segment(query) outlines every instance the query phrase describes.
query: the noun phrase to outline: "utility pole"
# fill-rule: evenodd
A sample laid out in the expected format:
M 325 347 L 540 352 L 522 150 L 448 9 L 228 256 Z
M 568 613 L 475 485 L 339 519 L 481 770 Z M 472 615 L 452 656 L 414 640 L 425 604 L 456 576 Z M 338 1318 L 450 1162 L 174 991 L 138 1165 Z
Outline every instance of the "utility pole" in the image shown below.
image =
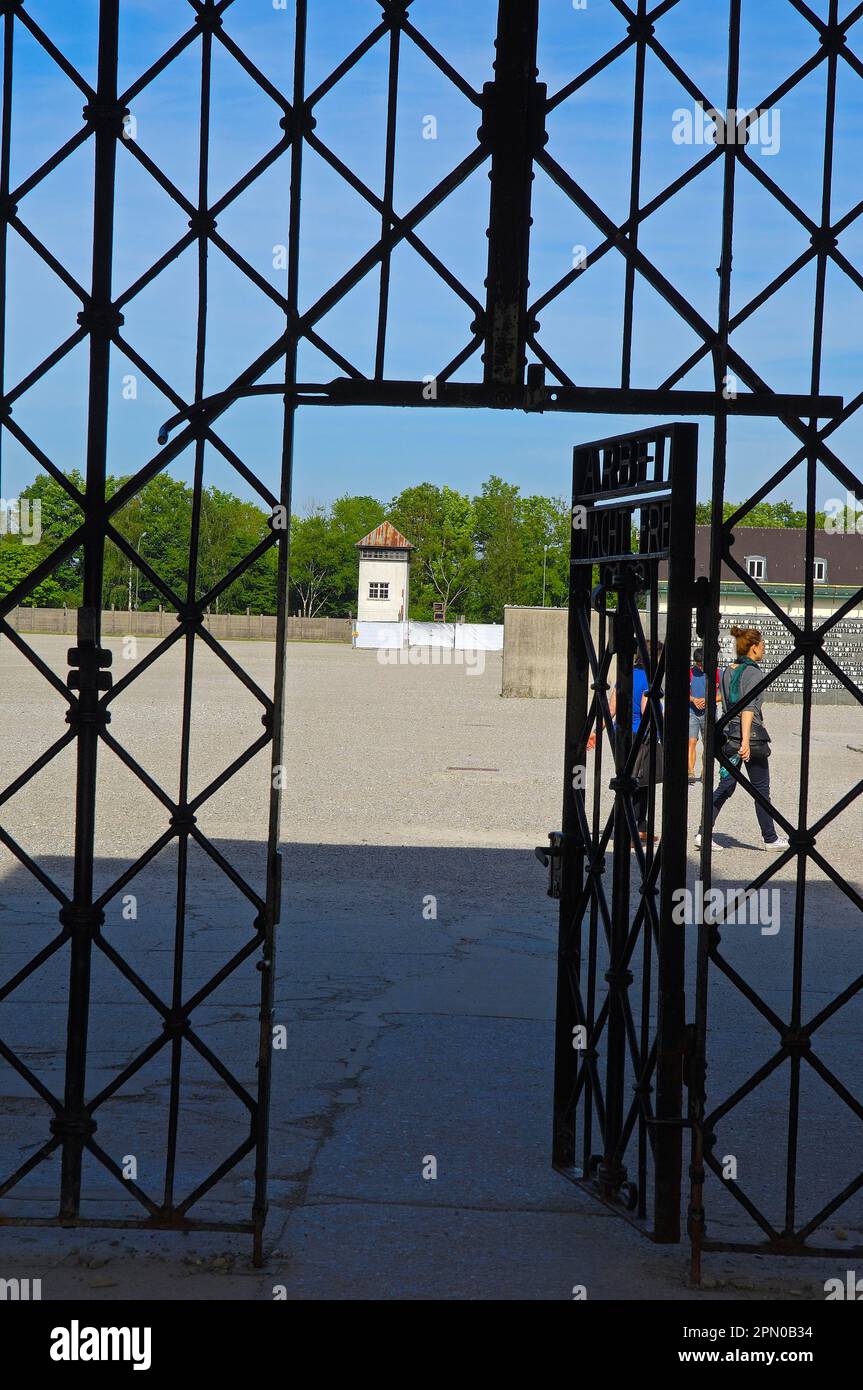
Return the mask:
M 135 577 L 135 609 L 138 610 L 139 596 L 139 584 L 140 570 L 136 568 Z M 148 533 L 146 531 L 141 534 L 138 540 L 136 547 L 136 553 L 140 556 L 141 543 Z M 130 566 L 131 569 L 131 561 Z

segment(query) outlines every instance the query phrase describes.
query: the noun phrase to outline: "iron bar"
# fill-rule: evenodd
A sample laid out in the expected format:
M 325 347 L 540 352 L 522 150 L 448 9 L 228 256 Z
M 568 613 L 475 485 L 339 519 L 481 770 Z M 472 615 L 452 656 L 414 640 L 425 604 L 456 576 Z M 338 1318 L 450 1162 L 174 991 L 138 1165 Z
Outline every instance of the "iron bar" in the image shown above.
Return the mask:
M 252 885 L 193 822 L 194 812 L 266 746 L 282 765 L 289 537 L 273 529 L 203 592 L 196 561 L 207 448 L 215 450 L 271 512 L 290 509 L 296 411 L 306 406 L 484 409 L 701 418 L 714 420 L 710 592 L 699 598 L 709 690 L 721 654 L 716 626 L 723 562 L 784 623 L 794 646 L 762 683 L 765 689 L 798 662 L 807 699 L 822 668 L 859 702 L 861 692 L 822 642 L 858 604 L 850 598 L 827 619 L 815 614 L 817 468 L 863 501 L 863 483 L 829 444 L 863 402 L 824 392 L 827 271 L 863 288 L 863 275 L 837 243 L 863 214 L 863 201 L 832 220 L 838 73 L 863 74 L 850 41 L 863 4 L 839 20 L 836 0 L 823 20 L 802 0 L 790 0 L 796 22 L 811 26 L 812 50 L 743 120 L 751 140 L 760 110 L 774 107 L 823 65 L 826 93 L 821 205 L 817 216 L 798 204 L 745 145 L 716 144 L 642 204 L 648 111 L 643 102 L 647 55 L 709 111 L 710 98 L 664 43 L 661 20 L 684 0 L 610 0 L 624 27 L 619 41 L 548 96 L 537 72 L 538 0 L 504 0 L 498 7 L 495 77 L 479 92 L 425 34 L 407 2 L 385 0 L 368 33 L 306 93 L 306 0 L 297 0 L 292 90 L 282 93 L 228 29 L 240 7 L 227 0 L 193 0 L 185 32 L 118 96 L 117 0 L 102 0 L 96 90 L 21 5 L 2 0 L 4 69 L 0 126 L 0 290 L 4 289 L 6 243 L 16 235 L 82 306 L 77 329 L 64 325 L 48 355 L 10 386 L 5 322 L 0 324 L 0 425 L 80 510 L 80 525 L 0 599 L 0 630 L 67 704 L 70 730 L 0 792 L 2 806 L 73 739 L 77 745 L 74 889 L 72 899 L 2 826 L 0 843 L 62 908 L 59 935 L 0 989 L 5 998 L 45 960 L 69 947 L 68 1043 L 64 1098 L 54 1098 L 10 1048 L 1 1054 L 51 1110 L 55 1134 L 0 1187 L 5 1192 L 61 1146 L 61 1223 L 76 1226 L 251 1231 L 256 1261 L 263 1257 L 276 931 L 280 913 L 279 785 L 270 787 L 264 884 Z M 682 1131 L 692 1130 L 691 1239 L 696 1273 L 702 1247 L 818 1254 L 809 1239 L 859 1188 L 853 1180 L 801 1225 L 796 1158 L 807 1138 L 803 1061 L 858 1118 L 862 1105 L 815 1053 L 817 1029 L 863 991 L 861 972 L 806 1022 L 807 875 L 817 870 L 858 913 L 863 901 L 814 840 L 861 796 L 860 782 L 809 826 L 812 718 L 804 712 L 800 783 L 793 825 L 733 769 L 730 775 L 789 832 L 793 845 L 750 884 L 754 889 L 794 861 L 794 934 L 789 1017 L 781 1017 L 722 955 L 717 927 L 700 927 L 693 1023 L 687 1033 L 688 1119 L 680 1117 L 683 1044 L 682 935 L 669 927 L 669 898 L 686 858 L 672 816 L 681 800 L 683 647 L 653 662 L 658 635 L 656 561 L 670 559 L 669 625 L 686 628 L 689 479 L 682 474 L 670 495 L 674 544 L 655 550 L 640 578 L 652 600 L 647 639 L 632 593 L 609 588 L 589 607 L 592 561 L 573 536 L 563 832 L 554 864 L 561 899 L 554 1111 L 554 1165 L 587 1188 L 599 1177 L 612 1210 L 631 1201 L 643 1228 L 652 1180 L 654 1238 L 674 1240 Z M 165 1194 L 126 1189 L 157 1215 L 138 1222 L 89 1221 L 80 1213 L 83 1150 L 117 1179 L 117 1165 L 92 1139 L 96 1111 L 167 1042 L 173 1057 Z M 620 224 L 545 147 L 546 120 L 628 52 L 632 54 L 632 155 L 622 181 L 626 220 Z M 411 209 L 399 214 L 396 133 L 408 44 L 483 118 L 478 144 Z M 474 319 L 449 346 L 430 401 L 423 381 L 386 379 L 386 348 L 394 324 L 388 282 L 395 252 L 403 242 Z M 306 146 L 377 216 L 380 236 L 310 307 L 300 307 L 300 211 Z M 176 839 L 179 850 L 171 1003 L 161 1000 L 99 932 L 99 917 L 116 894 Z M 715 317 L 705 317 L 646 253 L 645 223 L 722 162 L 720 292 Z M 716 1127 L 787 1061 L 789 1085 L 782 1221 L 762 1213 L 742 1184 L 725 1180 L 713 1152 Z M 184 647 L 183 739 L 176 802 L 105 729 L 111 709 L 179 641 Z M 800 467 L 806 478 L 804 615 L 793 620 L 730 553 L 734 529 Z M 194 245 L 200 266 L 194 402 L 189 403 L 122 328 L 122 311 Z M 201 45 L 200 176 L 196 198 L 188 197 L 141 143 L 121 138 L 122 111 Z M 195 645 L 199 638 L 262 705 L 264 733 L 190 799 L 189 756 Z M 18 24 L 86 101 L 84 122 L 13 188 L 13 37 Z M 284 320 L 283 331 L 219 393 L 205 396 L 207 257 L 211 243 Z M 231 1153 L 178 1201 L 174 1181 L 183 1043 L 189 1043 L 248 1109 L 249 1133 L 235 1136 Z M 86 1100 L 90 960 L 93 943 L 170 1027 L 93 1097 Z M 584 328 L 574 305 L 571 358 L 543 343 L 536 317 L 604 262 L 620 257 L 624 274 L 620 387 L 584 387 Z M 273 106 L 274 129 L 262 155 L 211 205 L 207 189 L 209 66 L 217 45 Z M 245 946 L 188 997 L 183 984 L 186 860 L 191 841 L 241 893 L 254 920 Z M 316 109 L 377 45 L 389 49 L 383 187 L 378 195 L 314 130 Z M 93 867 L 97 752 L 100 739 L 158 803 L 169 825 L 95 901 Z M 261 691 L 205 628 L 205 610 L 275 544 L 279 604 L 273 693 Z M 177 593 L 120 533 L 122 509 L 188 449 L 194 457 L 193 520 L 186 593 Z M 11 413 L 88 336 L 90 363 L 86 490 L 82 494 Z M 111 302 L 111 270 L 117 145 L 193 225 Z M 118 546 L 179 621 L 113 688 L 101 644 L 102 565 L 106 541 Z M 779 393 L 733 346 L 737 332 L 812 265 L 815 275 L 809 393 Z M 95 153 L 93 273 L 88 290 L 27 224 L 24 199 L 92 140 Z M 174 409 L 154 455 L 109 499 L 104 498 L 108 369 L 114 345 Z M 778 1050 L 767 1065 L 708 1108 L 706 1034 L 708 995 L 717 971 L 776 1033 Z M 256 1094 L 195 1036 L 190 1014 L 239 964 L 257 954 L 261 977 Z M 731 313 L 737 190 L 747 179 L 784 211 L 810 244 Z M 528 282 L 533 177 L 538 167 L 598 228 L 589 266 L 570 270 L 531 303 Z M 282 159 L 290 172 L 287 293 L 269 283 L 215 222 Z M 66 686 L 10 624 L 11 611 L 79 550 L 84 555 L 84 598 Z M 424 220 L 490 163 L 488 274 L 484 306 L 419 233 Z M 639 282 L 649 283 L 700 341 L 657 387 L 632 384 Z M 613 631 L 626 647 L 631 638 L 649 673 L 648 712 L 634 736 L 620 700 L 614 814 L 602 813 L 603 743 L 613 732 L 607 696 Z M 269 397 L 282 401 L 283 433 L 278 484 L 269 485 L 217 434 L 216 422 L 236 401 Z M 731 517 L 727 511 L 726 455 L 733 418 L 773 418 L 789 431 L 793 449 L 775 470 L 764 469 Z M 320 321 L 368 276 L 379 282 L 372 376 L 364 376 Z M 254 1154 L 253 1219 L 222 1223 L 194 1222 L 186 1214 L 243 1156 Z M 706 1240 L 704 1196 L 720 1181 L 767 1244 Z M 737 106 L 741 47 L 740 0 L 729 0 L 727 108 Z M 631 787 L 635 759 L 648 755 L 647 845 L 639 840 Z M 592 804 L 570 783 L 593 728 L 599 731 Z M 335 381 L 299 382 L 298 352 L 310 344 L 341 373 Z M 707 825 L 712 775 L 724 720 L 707 721 L 702 814 Z M 665 753 L 662 837 L 653 849 L 658 739 Z M 709 359 L 714 389 L 692 391 L 679 384 Z M 707 834 L 700 873 L 710 885 L 711 849 Z M 615 854 L 610 901 L 603 876 L 608 852 Z M 634 1151 L 637 1194 L 622 1180 Z M 483 348 L 483 380 L 452 380 L 471 373 Z M 646 430 L 659 450 L 673 435 Z M 629 913 L 633 870 L 641 901 Z M 572 1048 L 575 1028 L 585 1028 L 585 1048 Z M 635 512 L 649 490 L 635 481 Z M 583 487 L 586 506 L 607 505 Z M 614 553 L 624 564 L 632 558 L 625 542 Z M 677 426 L 677 458 L 688 436 Z M 730 373 L 744 389 L 729 393 Z
M 569 605 L 567 629 L 567 658 L 569 675 L 566 697 L 564 765 L 565 770 L 562 815 L 562 852 L 559 927 L 552 1157 L 555 1167 L 574 1170 L 577 1138 L 571 1100 L 579 1079 L 579 1056 L 583 1053 L 585 1066 L 588 1037 L 575 1031 L 584 1025 L 572 986 L 581 982 L 581 919 L 576 905 L 584 887 L 584 848 L 579 832 L 580 809 L 583 815 L 587 753 L 587 719 L 590 671 L 580 626 L 589 610 L 591 579 L 590 570 L 571 562 L 569 574 Z M 573 512 L 583 488 L 580 455 L 575 450 L 572 503 Z M 570 541 L 574 551 L 577 541 L 571 526 Z
M 100 647 L 104 552 L 104 536 L 99 527 L 105 496 L 108 403 L 112 315 L 111 290 L 113 256 L 116 132 L 122 116 L 117 100 L 119 0 L 100 0 L 98 82 L 91 113 L 95 134 L 92 284 L 90 302 L 83 325 L 90 332 L 90 356 L 86 490 L 87 517 L 83 539 L 83 599 L 78 613 L 77 704 L 68 716 L 77 734 L 73 903 L 61 911 L 61 922 L 71 931 L 66 1060 L 63 1113 L 52 1121 L 52 1131 L 62 1139 L 60 1194 L 60 1216 L 64 1221 L 79 1216 L 83 1149 L 96 1127 L 85 1101 L 92 939 L 102 917 L 93 906 L 94 852 L 99 731 L 103 718 L 99 709 L 99 691 L 107 684 L 100 671 L 107 664 Z
M 425 383 L 418 381 L 377 381 L 341 378 L 327 383 L 298 383 L 293 386 L 250 384 L 227 389 L 173 415 L 159 430 L 159 443 L 165 445 L 174 428 L 200 417 L 208 422 L 238 399 L 290 394 L 298 405 L 358 407 L 417 407 L 432 411 L 439 408 L 482 408 L 547 412 L 636 415 L 661 415 L 710 417 L 723 414 L 769 418 L 806 415 L 829 419 L 842 410 L 841 396 L 788 395 L 768 393 L 742 393 L 732 400 L 723 400 L 722 392 L 549 386 L 532 388 L 529 394 L 520 385 L 510 388 L 452 381 L 438 382 L 436 399 L 430 401 Z
M 536 59 L 540 0 L 500 0 L 496 43 L 495 78 L 484 87 L 482 138 L 491 155 L 491 174 L 484 380 L 488 387 L 514 388 L 523 382 L 528 331 L 527 308 L 533 157 L 544 142 L 545 86 L 537 82 Z
M 671 736 L 663 740 L 663 803 L 661 840 L 662 862 L 659 910 L 656 1100 L 655 1201 L 654 1229 L 657 1241 L 676 1242 L 680 1239 L 680 1212 L 682 1133 L 674 1126 L 683 1114 L 683 1061 L 686 1019 L 684 981 L 686 924 L 678 922 L 674 909 L 677 893 L 687 882 L 688 747 L 678 733 L 688 726 L 691 621 L 694 586 L 694 527 L 697 473 L 697 425 L 678 425 L 672 430 L 670 473 L 674 480 L 669 506 L 670 555 L 668 568 L 667 641 L 663 654 L 665 663 L 665 703 L 663 721 Z

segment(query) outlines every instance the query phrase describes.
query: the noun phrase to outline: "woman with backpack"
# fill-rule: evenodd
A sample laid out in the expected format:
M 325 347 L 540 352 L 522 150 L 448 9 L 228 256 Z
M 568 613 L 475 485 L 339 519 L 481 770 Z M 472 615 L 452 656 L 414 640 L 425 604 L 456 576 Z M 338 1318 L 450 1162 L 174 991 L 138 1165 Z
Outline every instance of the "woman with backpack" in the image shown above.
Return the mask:
M 766 800 L 770 800 L 770 778 L 769 771 L 770 737 L 763 721 L 763 693 L 759 693 L 746 703 L 741 711 L 726 724 L 722 732 L 724 755 L 736 766 L 743 766 L 754 789 Z M 720 686 L 723 714 L 746 697 L 764 677 L 758 663 L 764 658 L 765 645 L 761 632 L 756 629 L 731 627 L 731 635 L 736 641 L 736 660 L 723 671 Z M 757 800 L 755 807 L 764 850 L 783 851 L 790 847 L 788 840 L 778 835 L 773 818 Z M 712 800 L 712 826 L 724 805 L 736 790 L 737 780 L 723 767 Z M 700 830 L 695 840 L 696 849 L 701 847 L 702 834 Z M 714 850 L 722 848 L 713 841 Z

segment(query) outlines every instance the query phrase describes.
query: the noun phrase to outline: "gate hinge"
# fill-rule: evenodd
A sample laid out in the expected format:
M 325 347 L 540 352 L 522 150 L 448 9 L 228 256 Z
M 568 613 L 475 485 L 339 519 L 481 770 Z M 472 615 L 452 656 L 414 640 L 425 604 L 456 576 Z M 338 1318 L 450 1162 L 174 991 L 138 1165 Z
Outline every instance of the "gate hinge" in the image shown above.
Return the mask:
M 549 845 L 535 847 L 535 855 L 542 865 L 548 869 L 548 882 L 547 895 L 555 899 L 560 899 L 562 888 L 563 850 L 565 836 L 563 832 L 549 832 Z

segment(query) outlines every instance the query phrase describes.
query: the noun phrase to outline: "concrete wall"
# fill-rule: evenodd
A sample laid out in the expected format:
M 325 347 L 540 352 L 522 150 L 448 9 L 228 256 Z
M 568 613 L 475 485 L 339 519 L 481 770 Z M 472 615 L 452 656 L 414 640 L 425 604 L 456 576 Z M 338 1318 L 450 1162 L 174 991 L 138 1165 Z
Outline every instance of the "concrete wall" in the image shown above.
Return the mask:
M 566 668 L 568 609 L 506 607 L 504 615 L 504 642 L 502 696 L 532 698 L 564 698 L 566 691 Z M 661 611 L 656 615 L 659 641 L 666 638 L 667 615 Z M 595 645 L 599 640 L 599 616 L 591 612 L 591 629 Z M 645 631 L 649 632 L 650 616 L 646 609 L 641 615 Z M 613 658 L 610 670 L 610 684 L 614 683 L 616 664 Z
M 504 611 L 504 631 L 502 695 L 506 697 L 537 698 L 564 698 L 566 687 L 566 666 L 568 609 L 507 607 Z
M 554 609 L 510 607 L 505 609 L 502 696 L 528 698 L 564 698 L 566 689 L 567 609 Z M 825 648 L 853 683 L 863 689 L 863 620 L 850 618 L 835 626 L 825 641 Z M 822 663 L 816 661 L 812 694 L 812 704 L 857 704 L 854 695 L 845 688 Z M 762 629 L 767 643 L 767 654 L 762 668 L 769 672 L 791 649 L 790 638 L 783 624 L 771 615 L 754 624 Z M 798 662 L 765 693 L 766 702 L 802 704 L 802 662 Z M 728 637 L 729 626 L 753 615 L 723 613 L 720 624 L 722 666 L 731 659 L 732 651 Z M 657 614 L 659 635 L 665 641 L 666 613 Z M 598 617 L 591 615 L 594 642 L 598 641 Z M 650 617 L 645 611 L 641 619 L 647 631 Z M 692 647 L 698 645 L 693 616 Z M 615 683 L 613 662 L 609 682 Z

